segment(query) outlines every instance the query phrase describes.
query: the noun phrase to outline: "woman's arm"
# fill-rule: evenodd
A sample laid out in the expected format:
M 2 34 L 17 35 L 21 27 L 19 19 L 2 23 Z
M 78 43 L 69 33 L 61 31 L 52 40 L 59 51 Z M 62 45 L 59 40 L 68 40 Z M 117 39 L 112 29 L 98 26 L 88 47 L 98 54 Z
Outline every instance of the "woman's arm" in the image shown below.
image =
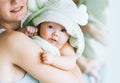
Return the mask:
M 28 37 L 22 33 L 18 32 L 6 32 L 7 35 L 6 35 L 8 39 L 7 40 L 8 42 L 7 43 L 10 53 L 14 56 L 9 56 L 12 57 L 13 64 L 15 64 L 22 68 L 36 78 L 44 83 L 84 83 L 79 81 L 78 80 L 71 72 L 63 71 L 61 70 L 48 65 L 42 64 L 40 57 L 40 55 L 42 51 L 39 46 L 35 43 Z

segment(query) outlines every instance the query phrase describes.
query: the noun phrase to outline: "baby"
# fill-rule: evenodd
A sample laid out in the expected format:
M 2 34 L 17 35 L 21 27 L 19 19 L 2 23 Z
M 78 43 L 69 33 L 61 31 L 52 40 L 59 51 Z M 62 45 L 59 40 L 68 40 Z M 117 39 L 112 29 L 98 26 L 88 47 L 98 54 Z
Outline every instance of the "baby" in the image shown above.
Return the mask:
M 25 27 L 29 25 L 30 26 L 35 26 L 38 28 L 36 29 L 32 27 L 28 27 L 21 30 L 23 32 L 29 36 L 31 37 L 32 35 L 33 40 L 35 40 L 40 46 L 44 51 L 42 55 L 41 56 L 43 63 L 48 64 L 52 66 L 56 67 L 63 70 L 71 70 L 75 68 L 76 64 L 76 60 L 81 54 L 84 48 L 84 40 L 82 32 L 78 24 L 83 25 L 87 24 L 88 16 L 86 11 L 86 7 L 83 5 L 80 6 L 80 8 L 76 8 L 78 7 L 70 0 L 49 0 L 42 9 L 36 9 L 36 13 L 33 9 L 30 11 L 34 11 L 31 16 L 28 17 L 24 24 Z M 33 36 L 36 35 L 36 32 L 38 36 Z M 77 18 L 80 17 L 80 19 Z M 55 4 L 52 4 L 53 3 Z

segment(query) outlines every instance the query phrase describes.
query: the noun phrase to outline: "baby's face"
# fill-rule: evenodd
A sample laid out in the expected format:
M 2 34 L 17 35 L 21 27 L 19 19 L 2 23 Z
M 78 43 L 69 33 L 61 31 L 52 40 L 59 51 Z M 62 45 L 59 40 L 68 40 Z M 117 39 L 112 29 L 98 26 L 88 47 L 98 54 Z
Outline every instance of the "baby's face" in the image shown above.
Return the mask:
M 66 31 L 66 30 L 62 25 L 52 22 L 43 22 L 40 26 L 40 35 L 41 37 L 49 42 L 54 45 L 58 47 L 59 48 L 63 46 L 68 40 L 69 39 L 69 35 Z

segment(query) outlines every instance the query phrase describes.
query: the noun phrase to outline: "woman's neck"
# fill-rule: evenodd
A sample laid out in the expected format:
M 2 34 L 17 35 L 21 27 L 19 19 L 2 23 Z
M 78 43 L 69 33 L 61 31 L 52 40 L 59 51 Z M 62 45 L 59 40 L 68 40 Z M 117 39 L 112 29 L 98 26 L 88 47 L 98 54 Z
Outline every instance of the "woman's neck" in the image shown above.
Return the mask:
M 21 22 L 16 22 L 12 23 L 0 23 L 0 28 L 3 28 L 9 30 L 16 30 L 21 27 Z

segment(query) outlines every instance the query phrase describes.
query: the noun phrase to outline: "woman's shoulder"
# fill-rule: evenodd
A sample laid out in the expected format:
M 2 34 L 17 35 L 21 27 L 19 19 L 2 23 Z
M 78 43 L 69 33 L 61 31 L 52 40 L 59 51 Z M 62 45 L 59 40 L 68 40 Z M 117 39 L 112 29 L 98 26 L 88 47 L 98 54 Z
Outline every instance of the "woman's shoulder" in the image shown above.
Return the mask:
M 22 42 L 23 41 L 27 42 L 29 40 L 30 41 L 31 40 L 28 36 L 21 32 L 15 31 L 5 31 L 2 35 L 1 33 L 1 38 L 3 38 L 5 42 L 6 43 L 10 44 L 15 45 L 18 43 Z
M 22 38 L 28 38 L 27 35 L 24 34 L 24 33 L 16 31 L 6 31 L 5 33 L 8 38 L 8 40 L 9 40 L 13 39 L 11 40 L 15 39 L 18 40 Z
M 4 32 L 0 34 L 0 43 L 3 43 L 1 44 L 7 45 L 11 43 L 12 42 L 13 44 L 14 40 L 18 40 L 16 39 L 18 38 L 22 38 L 23 34 L 15 31 L 4 31 Z M 21 36 L 22 37 L 20 37 L 20 36 Z
M 6 40 L 15 39 L 18 37 L 19 38 L 26 37 L 26 35 L 20 32 L 16 31 L 13 31 L 8 30 L 4 31 L 1 35 L 0 33 L 0 37 Z
M 23 33 L 22 32 L 14 31 L 6 31 L 5 35 L 6 34 L 7 34 L 6 39 L 7 37 L 6 41 L 6 45 L 7 43 L 9 47 L 10 48 L 17 51 L 17 52 L 28 51 L 29 50 L 30 51 L 31 49 L 31 52 L 34 48 L 37 52 L 37 50 L 41 51 L 41 48 L 36 44 L 38 43 L 36 43 L 29 37 Z
M 15 50 L 19 49 L 23 49 L 23 45 L 24 47 L 27 43 L 28 45 L 32 43 L 30 42 L 33 42 L 32 39 L 31 39 L 26 35 L 23 33 L 16 31 L 6 31 L 0 35 L 1 40 L 0 38 L 0 44 L 3 44 L 5 48 L 6 46 L 7 50 L 9 47 L 10 50 L 14 49 Z
M 7 31 L 3 34 L 7 35 L 5 36 L 6 38 L 7 39 L 3 41 L 5 41 L 4 44 L 7 49 L 8 53 L 12 55 L 12 58 L 17 62 L 13 62 L 15 63 L 20 62 L 22 64 L 21 60 L 23 60 L 24 63 L 24 59 L 26 62 L 26 59 L 30 60 L 34 58 L 35 58 L 37 54 L 37 57 L 39 53 L 43 51 L 41 49 L 33 40 L 23 33 L 15 31 Z M 15 58 L 18 57 L 20 58 Z M 33 58 L 31 58 L 32 56 Z

